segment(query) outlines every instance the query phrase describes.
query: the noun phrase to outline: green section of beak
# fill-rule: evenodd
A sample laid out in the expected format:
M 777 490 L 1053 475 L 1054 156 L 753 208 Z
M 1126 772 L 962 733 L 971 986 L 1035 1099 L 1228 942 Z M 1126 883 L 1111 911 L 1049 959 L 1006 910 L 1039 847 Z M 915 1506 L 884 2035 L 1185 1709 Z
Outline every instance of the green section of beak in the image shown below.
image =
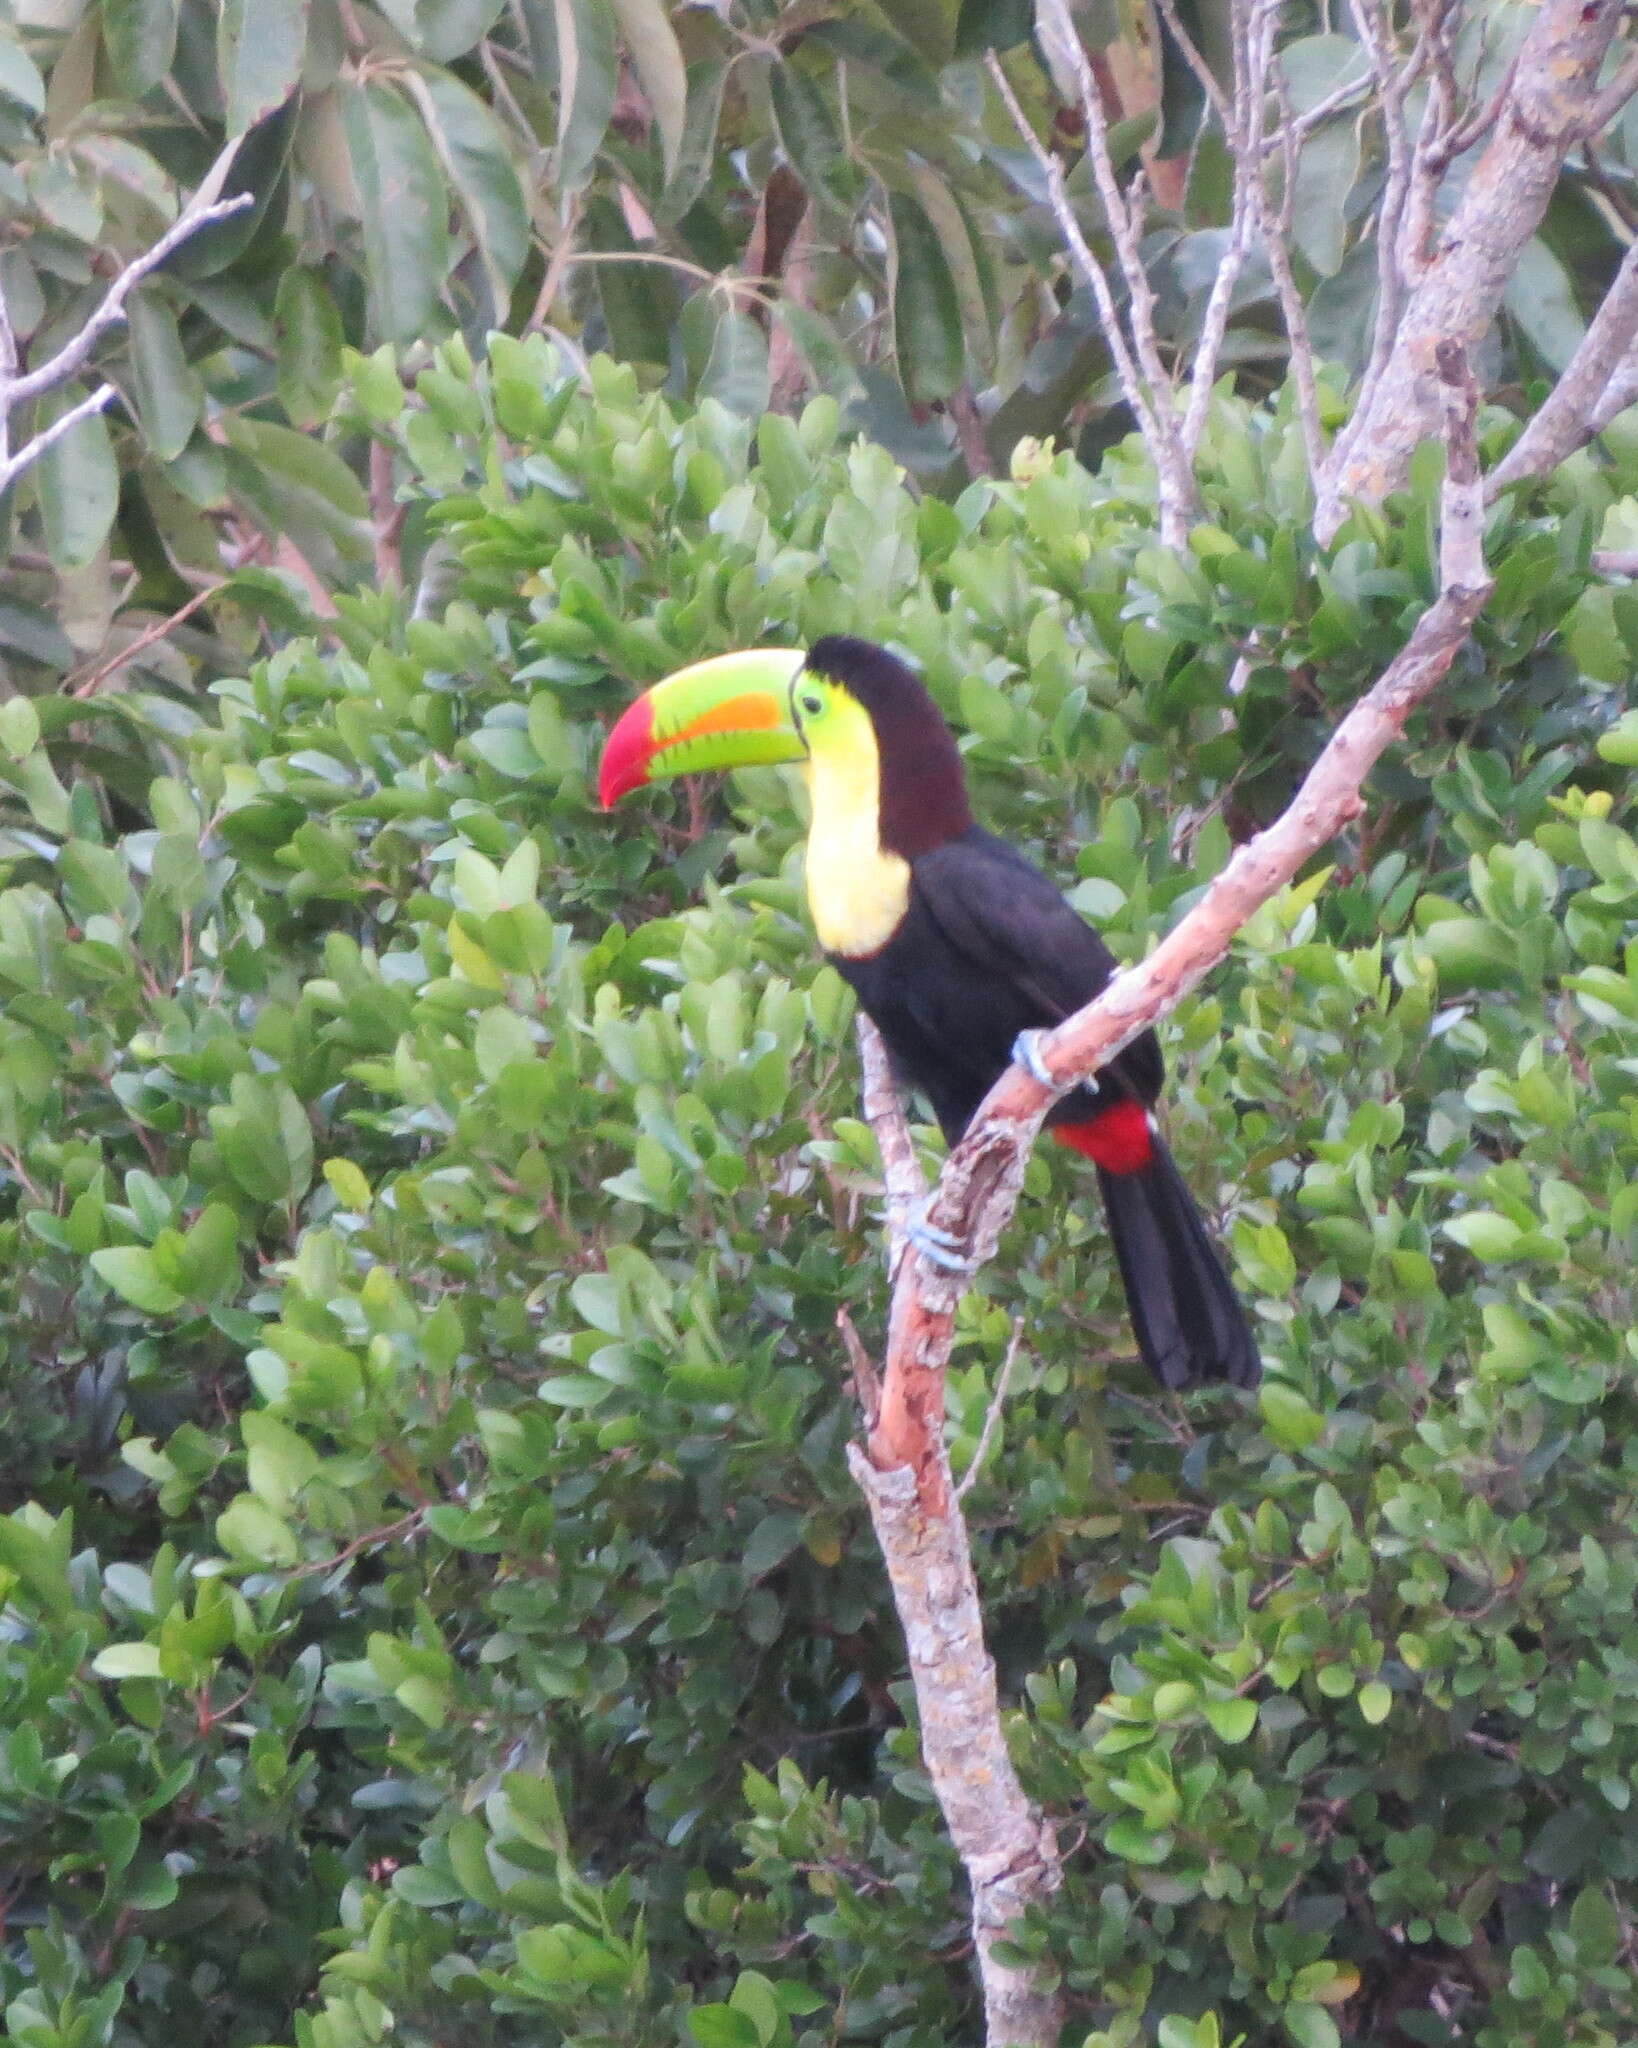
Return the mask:
M 605 807 L 643 783 L 703 770 L 794 762 L 807 753 L 792 717 L 790 689 L 806 658 L 798 649 L 757 649 L 715 657 L 679 671 L 654 686 L 628 709 L 609 736 L 600 770 L 599 789 Z

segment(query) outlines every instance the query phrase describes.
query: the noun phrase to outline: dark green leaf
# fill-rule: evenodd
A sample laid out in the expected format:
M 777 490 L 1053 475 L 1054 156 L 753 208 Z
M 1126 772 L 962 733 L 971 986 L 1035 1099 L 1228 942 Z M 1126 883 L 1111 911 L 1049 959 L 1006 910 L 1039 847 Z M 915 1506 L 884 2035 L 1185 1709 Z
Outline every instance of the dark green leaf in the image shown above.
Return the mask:
M 557 180 L 565 191 L 576 190 L 585 183 L 604 139 L 613 110 L 618 80 L 616 21 L 610 0 L 553 0 L 559 65 L 558 88 Z
M 154 289 L 140 290 L 132 297 L 128 311 L 134 389 L 139 422 L 149 447 L 161 461 L 172 461 L 188 443 L 200 418 L 204 392 L 199 377 L 186 358 L 176 317 L 168 301 Z
M 93 558 L 107 537 L 118 505 L 118 474 L 107 422 L 101 411 L 90 414 L 47 448 L 35 464 L 32 474 L 45 532 L 47 550 L 55 563 L 64 568 L 81 567 Z M 41 400 L 34 416 L 37 429 L 47 427 L 87 395 L 84 385 L 74 383 Z
M 501 320 L 529 251 L 530 229 L 527 205 L 499 123 L 482 100 L 447 72 L 409 73 L 406 83 L 421 105 L 427 128 L 469 223 L 489 277 L 497 322 Z
M 306 35 L 308 0 L 222 0 L 217 57 L 226 100 L 226 122 L 229 135 L 243 134 L 290 97 L 299 82 Z
M 448 269 L 448 202 L 437 158 L 420 117 L 396 87 L 374 80 L 344 94 L 344 119 L 349 154 L 359 194 L 374 328 L 384 338 L 402 346 L 427 335 Z
M 896 191 L 889 200 L 894 252 L 892 283 L 895 345 L 902 383 L 913 402 L 926 403 L 948 398 L 962 380 L 966 366 L 959 294 L 939 237 L 920 202 Z
M 176 44 L 180 0 L 103 0 L 101 15 L 103 39 L 121 87 L 131 98 L 141 98 L 169 72 Z
M 311 426 L 327 416 L 342 382 L 343 327 L 333 296 L 318 271 L 294 265 L 281 276 L 274 308 L 279 340 L 277 372 L 280 399 L 290 419 L 298 426 Z

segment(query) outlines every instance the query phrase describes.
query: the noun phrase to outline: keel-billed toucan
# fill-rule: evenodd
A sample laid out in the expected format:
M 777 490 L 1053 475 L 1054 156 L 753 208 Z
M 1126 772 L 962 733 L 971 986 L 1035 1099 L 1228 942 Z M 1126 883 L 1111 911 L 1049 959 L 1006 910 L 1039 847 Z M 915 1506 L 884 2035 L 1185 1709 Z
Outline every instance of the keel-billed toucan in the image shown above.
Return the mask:
M 972 820 L 958 745 L 928 692 L 906 664 L 870 642 L 832 635 L 808 651 L 761 649 L 705 660 L 663 680 L 630 706 L 608 737 L 599 791 L 606 806 L 646 782 L 712 768 L 805 761 L 812 808 L 805 869 L 808 899 L 820 942 L 879 1029 L 901 1077 L 925 1096 L 952 1144 L 1011 1060 L 1021 1033 L 1059 1023 L 1100 991 L 1117 965 L 1107 947 L 1037 868 Z M 1260 1375 L 1256 1345 L 1203 1219 L 1157 1132 L 1151 1110 L 1164 1076 L 1156 1038 L 1145 1033 L 1048 1113 L 1054 1136 L 1095 1161 L 1139 1347 L 1152 1372 L 1169 1389 L 1211 1379 L 1249 1387 Z

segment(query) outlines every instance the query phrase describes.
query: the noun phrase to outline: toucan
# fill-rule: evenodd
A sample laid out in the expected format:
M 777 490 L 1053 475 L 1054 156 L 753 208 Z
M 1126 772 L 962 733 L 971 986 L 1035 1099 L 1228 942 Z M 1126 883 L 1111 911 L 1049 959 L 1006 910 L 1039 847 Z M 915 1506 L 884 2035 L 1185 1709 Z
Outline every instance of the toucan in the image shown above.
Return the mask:
M 807 651 L 765 647 L 713 657 L 676 671 L 629 705 L 608 736 L 598 780 L 605 808 L 641 785 L 695 771 L 762 764 L 804 763 L 811 802 L 805 886 L 818 941 L 880 1031 L 899 1077 L 927 1100 L 948 1142 L 958 1141 L 988 1091 L 1015 1057 L 1030 1060 L 1029 1033 L 1059 1023 L 1100 992 L 1118 964 L 1106 945 L 1038 868 L 973 820 L 959 745 L 920 677 L 891 651 L 852 636 L 824 636 Z M 1164 1076 L 1156 1037 L 1146 1031 L 1095 1076 L 1057 1100 L 1046 1120 L 1055 1137 L 1095 1163 L 1140 1352 L 1156 1379 L 1169 1390 L 1211 1380 L 1249 1388 L 1261 1376 L 1257 1347 L 1216 1245 L 1158 1130 L 1153 1110 Z

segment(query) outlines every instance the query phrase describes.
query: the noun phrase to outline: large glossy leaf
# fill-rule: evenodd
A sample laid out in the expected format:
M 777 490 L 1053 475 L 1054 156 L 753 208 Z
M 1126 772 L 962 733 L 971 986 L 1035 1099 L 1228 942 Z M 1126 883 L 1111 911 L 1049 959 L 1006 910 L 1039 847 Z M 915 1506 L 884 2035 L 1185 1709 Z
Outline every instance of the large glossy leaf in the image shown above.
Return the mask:
M 360 199 L 373 328 L 381 338 L 402 345 L 424 336 L 431 326 L 448 266 L 447 198 L 436 153 L 418 112 L 394 86 L 373 80 L 343 96 L 343 116 L 351 166 Z
M 482 100 L 447 71 L 407 72 L 404 83 L 419 105 L 428 131 L 469 224 L 489 278 L 496 321 L 501 321 L 530 247 L 528 209 L 499 122 Z
M 319 273 L 299 265 L 286 271 L 279 284 L 275 312 L 279 348 L 277 370 L 279 396 L 289 417 L 296 425 L 309 426 L 326 416 L 341 382 L 342 321 L 333 296 Z
M 910 399 L 922 403 L 946 399 L 962 380 L 965 366 L 960 296 L 935 227 L 917 198 L 895 192 L 889 199 L 894 251 L 892 291 L 894 337 L 901 380 Z
M 218 58 L 226 102 L 226 123 L 229 134 L 242 134 L 289 98 L 299 82 L 306 39 L 308 0 L 223 0 L 218 37 Z
M 118 473 L 106 420 L 101 412 L 87 416 L 45 450 L 31 472 L 44 530 L 47 552 L 60 568 L 78 568 L 92 559 L 107 537 L 118 503 Z M 47 427 L 89 394 L 85 385 L 75 382 L 41 400 L 36 415 L 36 428 Z
M 682 149 L 687 109 L 687 74 L 682 51 L 662 0 L 612 0 L 620 30 L 661 139 L 665 174 L 668 182 L 675 176 Z
M 367 502 L 362 488 L 338 452 L 316 439 L 271 422 L 231 416 L 225 423 L 231 479 L 239 493 L 255 507 L 261 522 L 272 536 L 287 536 L 306 561 L 326 579 L 348 581 L 368 559 Z
M 710 351 L 698 388 L 698 397 L 715 399 L 729 410 L 754 419 L 766 409 L 769 394 L 768 347 L 762 327 L 751 315 L 725 306 L 718 314 Z
M 173 460 L 186 446 L 200 418 L 204 389 L 184 350 L 177 319 L 168 301 L 152 288 L 136 293 L 128 309 L 133 380 L 139 425 L 152 451 L 163 461 Z
M 842 155 L 842 138 L 820 87 L 804 66 L 794 62 L 775 63 L 769 77 L 771 101 L 779 137 L 788 161 L 812 196 L 819 200 L 829 196 L 832 180 Z
M 38 69 L 20 44 L 11 34 L 0 30 L 0 99 L 9 100 L 30 114 L 40 114 L 45 108 L 45 84 Z
M 674 223 L 690 210 L 706 188 L 718 150 L 718 128 L 729 67 L 724 61 L 710 59 L 690 66 L 687 75 L 685 121 L 678 158 L 655 212 L 661 223 Z
M 179 0 L 102 0 L 101 17 L 104 45 L 122 89 L 134 98 L 139 98 L 165 77 L 171 66 L 177 39 Z
M 413 47 L 436 62 L 446 63 L 471 51 L 492 28 L 506 0 L 381 0 L 382 11 Z
M 1586 324 L 1578 306 L 1572 281 L 1564 266 L 1539 236 L 1525 245 L 1503 299 L 1508 312 L 1552 371 L 1562 373 L 1584 334 Z
M 558 60 L 557 180 L 565 190 L 574 191 L 584 183 L 601 146 L 613 109 L 618 80 L 616 21 L 609 0 L 553 0 Z

